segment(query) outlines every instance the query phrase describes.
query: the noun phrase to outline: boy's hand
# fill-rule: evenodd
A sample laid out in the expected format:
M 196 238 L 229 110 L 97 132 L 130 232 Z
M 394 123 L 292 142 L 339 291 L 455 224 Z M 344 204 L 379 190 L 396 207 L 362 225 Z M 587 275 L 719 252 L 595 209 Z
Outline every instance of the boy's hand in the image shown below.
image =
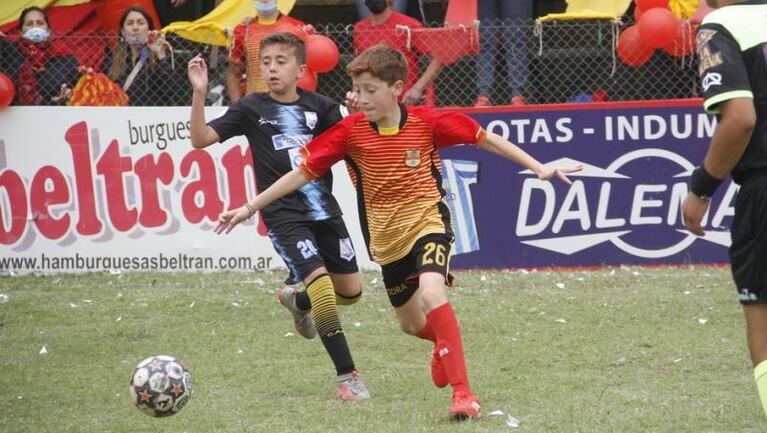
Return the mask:
M 538 174 L 539 179 L 544 180 L 549 180 L 556 177 L 568 184 L 572 184 L 572 182 L 567 176 L 567 174 L 577 172 L 582 170 L 582 164 L 577 166 L 567 167 L 554 168 L 543 166 L 541 170 Z
M 237 225 L 241 222 L 245 221 L 250 218 L 253 214 L 250 209 L 243 205 L 242 207 L 224 212 L 219 216 L 218 225 L 214 228 L 214 232 L 218 234 L 224 233 L 227 234 Z
M 347 108 L 350 113 L 361 111 L 361 106 L 359 101 L 359 97 L 358 93 L 350 91 L 346 93 L 345 104 Z
M 206 94 L 208 89 L 208 79 L 207 66 L 203 58 L 198 55 L 190 60 L 188 63 L 188 76 L 193 89 L 195 93 Z

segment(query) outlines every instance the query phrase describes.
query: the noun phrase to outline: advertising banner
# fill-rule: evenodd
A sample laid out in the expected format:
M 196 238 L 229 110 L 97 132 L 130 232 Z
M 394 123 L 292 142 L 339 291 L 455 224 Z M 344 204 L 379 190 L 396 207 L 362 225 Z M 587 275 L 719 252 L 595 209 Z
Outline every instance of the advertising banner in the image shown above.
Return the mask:
M 274 269 L 285 266 L 272 247 L 258 216 L 225 236 L 211 232 L 221 210 L 237 207 L 256 194 L 252 158 L 244 136 L 202 149 L 192 149 L 189 140 L 188 108 L 14 107 L 0 111 L 0 273 L 41 273 L 125 270 L 209 271 Z M 725 263 L 737 186 L 726 180 L 714 198 L 705 221 L 706 236 L 699 239 L 683 229 L 680 210 L 692 169 L 701 162 L 717 120 L 702 112 L 700 100 L 668 101 L 465 109 L 487 129 L 516 143 L 543 163 L 559 165 L 583 164 L 585 170 L 572 176 L 573 185 L 541 181 L 517 164 L 467 145 L 443 149 L 443 179 L 456 230 L 452 267 L 457 268 L 503 268 L 637 264 Z M 334 192 L 345 214 L 360 265 L 365 269 L 377 268 L 368 257 L 359 227 L 355 193 L 342 162 L 336 166 Z M 207 119 L 220 115 L 226 107 L 208 107 Z
M 19 273 L 81 272 L 103 270 L 136 270 L 198 271 L 259 270 L 284 267 L 284 263 L 274 250 L 258 215 L 226 235 L 217 235 L 212 231 L 222 210 L 238 207 L 256 195 L 252 157 L 245 137 L 236 137 L 203 149 L 192 149 L 189 138 L 189 109 L 184 107 L 143 108 L 75 107 L 13 107 L 0 113 L 0 271 Z M 344 166 L 334 166 L 335 179 L 334 191 L 340 197 L 361 267 L 373 267 L 365 250 L 356 212 L 356 196 Z M 206 112 L 207 120 L 223 113 L 226 107 L 209 107 Z
M 452 147 L 441 152 L 449 191 L 447 197 L 454 215 L 457 234 L 455 254 L 452 264 L 455 268 L 522 268 L 552 266 L 576 267 L 627 264 L 726 263 L 729 232 L 737 186 L 727 179 L 713 198 L 705 221 L 706 237 L 700 238 L 683 229 L 680 206 L 687 193 L 690 173 L 702 162 L 717 119 L 703 112 L 699 100 L 624 103 L 592 104 L 495 109 L 472 109 L 469 114 L 487 129 L 516 143 L 543 163 L 562 166 L 581 164 L 584 171 L 572 175 L 573 186 L 569 187 L 560 181 L 544 182 L 512 162 L 469 146 Z

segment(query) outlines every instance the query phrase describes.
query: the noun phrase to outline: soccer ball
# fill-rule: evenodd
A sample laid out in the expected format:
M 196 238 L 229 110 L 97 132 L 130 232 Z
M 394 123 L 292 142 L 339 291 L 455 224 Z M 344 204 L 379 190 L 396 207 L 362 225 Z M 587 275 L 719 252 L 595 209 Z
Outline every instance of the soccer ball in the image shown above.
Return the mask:
M 182 409 L 191 397 L 192 391 L 190 374 L 182 364 L 182 363 L 172 356 L 159 355 L 147 358 L 140 362 L 133 372 L 130 383 L 130 395 L 135 405 L 143 412 L 154 417 L 163 417 L 173 415 Z

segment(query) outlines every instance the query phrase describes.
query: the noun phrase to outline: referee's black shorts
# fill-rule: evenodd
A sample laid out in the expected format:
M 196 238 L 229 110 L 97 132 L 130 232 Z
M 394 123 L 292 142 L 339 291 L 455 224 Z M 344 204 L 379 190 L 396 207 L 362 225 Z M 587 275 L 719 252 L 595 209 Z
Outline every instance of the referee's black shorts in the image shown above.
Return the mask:
M 767 173 L 761 173 L 747 178 L 742 182 L 735 204 L 735 213 L 731 229 L 732 243 L 729 252 L 733 277 L 741 304 L 748 304 L 767 303 Z

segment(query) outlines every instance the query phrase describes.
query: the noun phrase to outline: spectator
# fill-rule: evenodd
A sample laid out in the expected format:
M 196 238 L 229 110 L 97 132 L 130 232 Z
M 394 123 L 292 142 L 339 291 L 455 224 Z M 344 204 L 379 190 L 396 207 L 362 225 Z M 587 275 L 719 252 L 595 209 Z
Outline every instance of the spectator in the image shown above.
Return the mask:
M 155 24 L 147 11 L 140 7 L 132 7 L 125 10 L 120 21 L 120 37 L 111 53 L 108 53 L 104 61 L 103 69 L 110 79 L 120 84 L 129 96 L 130 106 L 157 106 L 172 105 L 175 96 L 184 92 L 180 87 L 184 82 L 173 75 L 172 59 L 168 56 L 168 45 L 155 29 Z
M 178 8 L 185 4 L 188 0 L 153 0 L 153 4 L 159 20 L 159 26 L 163 27 L 171 23 L 174 19 L 176 15 L 176 8 Z
M 392 6 L 394 11 L 407 15 L 421 22 L 425 22 L 425 14 L 423 8 L 422 0 L 393 0 L 393 4 Z M 355 0 L 355 4 L 359 21 L 369 17 L 370 11 L 365 0 Z
M 266 36 L 279 30 L 278 24 L 294 25 L 301 27 L 306 26 L 303 22 L 280 13 L 277 7 L 277 0 L 255 0 L 257 15 L 256 19 L 249 19 L 234 28 L 226 79 L 228 95 L 232 104 L 236 102 L 243 96 L 257 92 L 262 93 L 268 92 L 268 87 L 262 78 L 259 60 L 259 51 L 260 41 Z M 243 75 L 245 76 L 245 85 L 243 90 L 241 83 Z
M 524 94 L 527 81 L 527 65 L 526 30 L 528 23 L 521 20 L 532 20 L 532 0 L 478 0 L 478 11 L 480 22 L 480 39 L 481 49 L 476 61 L 477 79 L 479 93 L 474 106 L 486 106 L 491 105 L 491 96 L 494 80 L 494 75 L 501 39 L 504 43 L 507 74 L 507 80 L 511 97 L 510 101 L 511 105 L 524 105 L 526 101 Z
M 13 35 L 1 43 L 0 69 L 10 77 L 16 87 L 15 105 L 56 105 L 65 103 L 79 76 L 77 71 L 78 61 L 65 44 L 52 38 L 51 29 L 47 14 L 43 9 L 34 6 L 22 10 L 19 20 L 19 29 L 20 37 Z
M 442 63 L 433 57 L 419 80 L 419 57 L 425 53 L 417 47 L 409 45 L 408 29 L 418 29 L 424 27 L 421 23 L 393 9 L 393 0 L 364 0 L 371 13 L 368 17 L 356 23 L 353 32 L 353 37 L 355 56 L 379 43 L 384 43 L 404 54 L 408 64 L 408 72 L 401 101 L 407 105 L 413 105 L 420 102 L 433 107 L 436 103 L 436 93 L 432 82 L 442 69 Z

